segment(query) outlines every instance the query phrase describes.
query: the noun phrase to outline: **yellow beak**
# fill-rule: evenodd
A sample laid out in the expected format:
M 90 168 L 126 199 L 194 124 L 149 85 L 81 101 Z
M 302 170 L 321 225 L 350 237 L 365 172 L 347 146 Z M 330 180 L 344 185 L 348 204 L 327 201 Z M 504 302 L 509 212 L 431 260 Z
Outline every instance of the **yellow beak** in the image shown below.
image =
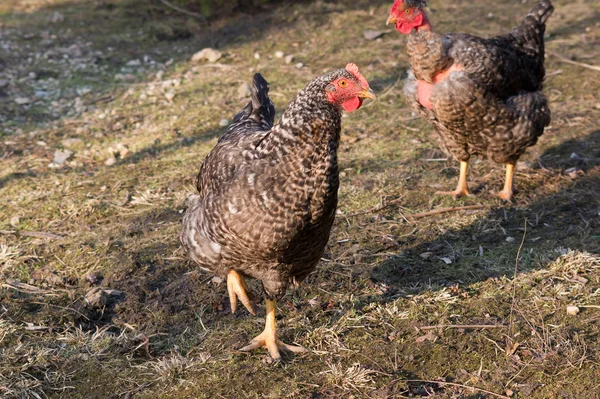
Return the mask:
M 397 17 L 396 17 L 392 15 L 390 15 L 387 20 L 386 23 L 386 25 L 388 25 L 392 23 L 396 23 L 398 21 Z
M 377 99 L 377 97 L 375 93 L 372 89 L 369 88 L 368 90 L 365 90 L 359 94 L 359 97 L 364 98 L 375 100 Z

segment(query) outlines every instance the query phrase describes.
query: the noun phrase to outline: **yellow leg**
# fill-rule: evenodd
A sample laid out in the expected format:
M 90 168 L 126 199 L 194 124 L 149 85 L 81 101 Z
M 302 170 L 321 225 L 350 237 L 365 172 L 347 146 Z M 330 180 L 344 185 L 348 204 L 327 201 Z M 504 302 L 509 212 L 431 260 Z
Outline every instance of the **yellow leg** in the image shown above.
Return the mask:
M 271 357 L 275 361 L 279 361 L 281 358 L 279 350 L 285 350 L 296 353 L 306 352 L 306 349 L 300 346 L 287 345 L 279 340 L 276 335 L 276 322 L 275 317 L 276 301 L 266 299 L 266 322 L 264 331 L 260 335 L 253 339 L 249 346 L 239 349 L 242 351 L 249 351 L 263 347 L 267 349 Z
M 438 195 L 451 195 L 455 199 L 459 198 L 463 196 L 472 196 L 468 189 L 467 183 L 467 179 L 468 161 L 460 161 L 460 172 L 459 181 L 457 187 L 455 191 L 446 192 L 440 191 L 435 193 Z
M 227 285 L 231 307 L 232 313 L 235 313 L 237 306 L 237 299 L 239 298 L 242 303 L 246 308 L 252 315 L 256 316 L 256 313 L 250 300 L 247 293 L 248 288 L 243 277 L 238 273 L 232 269 L 228 272 L 227 279 Z
M 514 168 L 514 164 L 506 164 L 506 173 L 504 189 L 498 193 L 498 197 L 506 201 L 510 202 L 513 194 L 513 190 Z

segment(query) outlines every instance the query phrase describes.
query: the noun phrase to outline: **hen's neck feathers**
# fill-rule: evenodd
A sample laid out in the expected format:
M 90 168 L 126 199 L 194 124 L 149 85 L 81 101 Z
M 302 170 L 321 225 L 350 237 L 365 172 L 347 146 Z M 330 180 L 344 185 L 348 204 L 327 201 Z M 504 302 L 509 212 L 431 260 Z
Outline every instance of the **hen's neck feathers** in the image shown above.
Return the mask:
M 329 102 L 325 93 L 327 85 L 332 81 L 348 73 L 344 70 L 336 70 L 326 75 L 316 78 L 303 89 L 289 105 L 280 120 L 262 141 L 257 149 L 261 152 L 268 152 L 270 148 L 277 146 L 312 146 L 319 147 L 323 145 L 332 144 L 334 148 L 328 147 L 331 151 L 337 149 L 341 125 L 341 109 L 339 105 L 335 105 Z

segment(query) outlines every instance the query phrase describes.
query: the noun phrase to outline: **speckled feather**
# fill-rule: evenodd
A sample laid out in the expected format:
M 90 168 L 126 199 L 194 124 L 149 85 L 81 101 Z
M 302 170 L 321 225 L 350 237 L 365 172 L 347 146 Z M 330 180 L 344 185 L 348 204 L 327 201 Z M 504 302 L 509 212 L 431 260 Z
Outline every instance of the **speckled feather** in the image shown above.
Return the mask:
M 191 199 L 183 221 L 183 228 L 180 239 L 190 258 L 203 268 L 221 276 L 233 269 L 247 276 L 261 280 L 266 296 L 271 299 L 279 299 L 285 292 L 288 284 L 301 282 L 316 266 L 324 251 L 335 216 L 339 183 L 337 160 L 337 151 L 341 127 L 341 109 L 327 100 L 325 92 L 330 82 L 341 77 L 357 79 L 349 70 L 340 69 L 315 79 L 292 101 L 278 124 L 273 126 L 274 108 L 268 97 L 268 85 L 260 75 L 255 75 L 252 101 L 235 117 L 233 123 L 204 161 L 197 181 L 199 194 Z
M 440 136 L 442 147 L 461 161 L 467 161 L 471 155 L 479 155 L 503 163 L 514 163 L 528 146 L 534 145 L 550 121 L 550 112 L 545 98 L 541 92 L 545 74 L 544 63 L 544 41 L 545 23 L 554 10 L 550 0 L 542 0 L 532 9 L 523 22 L 507 35 L 488 39 L 484 39 L 464 34 L 438 34 L 427 30 L 415 31 L 409 35 L 408 52 L 413 72 L 406 82 L 404 91 L 410 104 L 435 126 Z M 431 97 L 433 110 L 423 107 L 417 99 L 417 79 L 431 83 L 436 75 L 453 64 L 464 68 L 464 72 L 455 72 L 442 84 L 435 85 Z

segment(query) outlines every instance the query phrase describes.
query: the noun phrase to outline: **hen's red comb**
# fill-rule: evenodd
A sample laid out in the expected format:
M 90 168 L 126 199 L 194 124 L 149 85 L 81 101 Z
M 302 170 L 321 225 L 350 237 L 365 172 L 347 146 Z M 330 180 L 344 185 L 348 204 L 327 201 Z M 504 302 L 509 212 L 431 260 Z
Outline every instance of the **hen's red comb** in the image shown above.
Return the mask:
M 360 82 L 363 87 L 363 88 L 367 89 L 369 88 L 369 84 L 365 77 L 361 74 L 357 65 L 353 63 L 349 63 L 346 67 L 346 70 L 350 73 L 355 76 L 358 81 Z

